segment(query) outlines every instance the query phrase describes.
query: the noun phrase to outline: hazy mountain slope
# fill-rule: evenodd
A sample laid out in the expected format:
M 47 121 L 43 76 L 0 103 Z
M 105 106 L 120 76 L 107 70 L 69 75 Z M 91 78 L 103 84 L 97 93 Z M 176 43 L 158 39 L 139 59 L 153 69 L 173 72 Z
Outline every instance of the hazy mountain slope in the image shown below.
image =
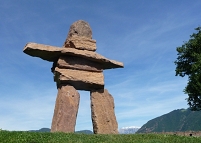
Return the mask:
M 50 129 L 48 128 L 42 128 L 38 130 L 28 130 L 31 132 L 50 132 Z
M 201 131 L 201 111 L 192 111 L 188 109 L 177 109 L 179 110 L 175 110 L 169 113 L 156 118 L 149 121 L 140 128 L 137 132 L 138 133 L 159 132 L 168 132 L 183 131 L 181 132 L 188 131 Z
M 38 130 L 28 130 L 31 132 L 50 132 L 50 129 L 48 128 L 42 128 Z M 89 130 L 80 130 L 82 131 L 77 131 L 74 133 L 78 133 L 89 134 L 93 134 L 93 132 Z

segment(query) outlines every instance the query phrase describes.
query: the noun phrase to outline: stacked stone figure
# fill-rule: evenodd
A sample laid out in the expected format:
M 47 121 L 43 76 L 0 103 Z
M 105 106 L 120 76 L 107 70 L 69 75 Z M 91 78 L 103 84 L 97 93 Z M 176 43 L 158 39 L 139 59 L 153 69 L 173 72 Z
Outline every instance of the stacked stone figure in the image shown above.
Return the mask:
M 23 51 L 27 54 L 35 57 L 39 57 L 45 60 L 53 62 L 52 71 L 54 74 L 54 80 L 57 84 L 58 93 L 53 117 L 51 131 L 54 132 L 74 132 L 79 104 L 80 96 L 77 90 L 83 90 L 90 91 L 91 109 L 91 113 L 93 126 L 93 130 L 95 134 L 118 134 L 118 126 L 115 115 L 114 110 L 114 100 L 112 96 L 104 87 L 104 80 L 103 71 L 104 69 L 119 68 L 123 67 L 123 63 L 112 60 L 110 60 L 95 52 L 96 50 L 96 41 L 92 39 L 92 31 L 88 23 L 84 21 L 80 20 L 72 24 L 69 31 L 67 38 L 62 48 L 51 46 L 34 43 L 28 43 L 25 47 Z

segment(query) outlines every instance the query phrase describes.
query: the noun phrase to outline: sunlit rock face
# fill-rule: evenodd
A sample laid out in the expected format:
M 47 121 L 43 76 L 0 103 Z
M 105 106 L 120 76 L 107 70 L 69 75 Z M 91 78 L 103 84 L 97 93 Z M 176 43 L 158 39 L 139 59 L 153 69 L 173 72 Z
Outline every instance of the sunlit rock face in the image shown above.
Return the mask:
M 90 97 L 91 101 L 91 110 L 93 126 L 93 130 L 95 134 L 118 134 L 118 125 L 116 119 L 116 117 L 114 111 L 114 100 L 111 94 L 110 95 L 106 89 L 102 89 L 100 90 L 91 91 Z
M 74 132 L 75 130 L 76 121 L 78 109 L 79 107 L 80 96 L 76 89 L 72 86 L 68 85 L 63 85 L 59 87 L 58 88 L 58 93 L 55 106 L 54 113 L 52 121 L 51 132 Z
M 112 96 L 104 87 L 104 78 L 103 71 L 104 69 L 121 68 L 123 67 L 123 63 L 105 58 L 105 57 L 95 52 L 96 50 L 96 40 L 92 40 L 92 31 L 89 24 L 82 20 L 80 20 L 73 23 L 70 27 L 68 35 L 64 43 L 63 47 L 58 47 L 47 45 L 40 44 L 36 43 L 29 43 L 24 47 L 23 52 L 31 56 L 36 57 L 49 61 L 54 63 L 51 70 L 54 75 L 54 80 L 56 83 L 58 91 L 52 124 L 51 132 L 74 132 L 77 114 L 79 106 L 79 101 L 80 97 L 77 90 L 83 90 L 90 91 L 91 95 L 92 123 L 93 123 L 94 133 L 99 134 L 118 134 L 118 126 L 115 115 L 114 110 L 114 100 Z

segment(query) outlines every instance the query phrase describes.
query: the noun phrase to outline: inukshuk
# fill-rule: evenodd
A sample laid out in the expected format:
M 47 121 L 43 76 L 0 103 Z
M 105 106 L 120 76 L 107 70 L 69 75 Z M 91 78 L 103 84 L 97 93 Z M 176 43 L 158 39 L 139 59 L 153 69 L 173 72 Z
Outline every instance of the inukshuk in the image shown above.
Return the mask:
M 53 62 L 52 71 L 54 74 L 54 80 L 57 84 L 58 93 L 57 96 L 54 113 L 52 121 L 51 132 L 74 132 L 75 128 L 77 113 L 78 112 L 80 96 L 77 90 L 83 90 L 90 91 L 91 109 L 91 114 L 93 126 L 93 130 L 95 134 L 118 134 L 118 126 L 115 115 L 114 110 L 114 100 L 112 96 L 104 87 L 104 80 L 103 71 L 104 69 L 119 68 L 123 67 L 123 63 L 112 60 L 110 60 L 95 52 L 96 50 L 96 41 L 92 39 L 92 31 L 88 23 L 84 21 L 80 20 L 72 24 L 69 31 L 67 38 L 62 48 L 46 45 L 34 43 L 28 43 L 23 50 L 28 55 L 36 57 L 40 57 L 41 59 Z

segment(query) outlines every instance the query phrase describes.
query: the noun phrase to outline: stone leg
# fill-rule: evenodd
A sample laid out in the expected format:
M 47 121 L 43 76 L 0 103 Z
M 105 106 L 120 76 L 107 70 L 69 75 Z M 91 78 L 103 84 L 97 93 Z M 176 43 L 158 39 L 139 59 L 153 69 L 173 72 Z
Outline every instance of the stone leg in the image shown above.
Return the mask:
M 91 113 L 93 126 L 93 130 L 94 134 L 118 134 L 118 123 L 117 123 L 115 114 L 114 109 L 114 100 L 111 94 L 110 95 L 106 89 L 102 89 L 100 90 L 95 90 L 91 91 L 90 95 L 91 103 Z
M 72 86 L 68 85 L 60 85 L 58 88 L 58 93 L 55 106 L 54 113 L 52 121 L 51 132 L 73 132 L 75 131 L 75 127 L 77 115 L 79 104 L 80 96 L 76 89 Z

